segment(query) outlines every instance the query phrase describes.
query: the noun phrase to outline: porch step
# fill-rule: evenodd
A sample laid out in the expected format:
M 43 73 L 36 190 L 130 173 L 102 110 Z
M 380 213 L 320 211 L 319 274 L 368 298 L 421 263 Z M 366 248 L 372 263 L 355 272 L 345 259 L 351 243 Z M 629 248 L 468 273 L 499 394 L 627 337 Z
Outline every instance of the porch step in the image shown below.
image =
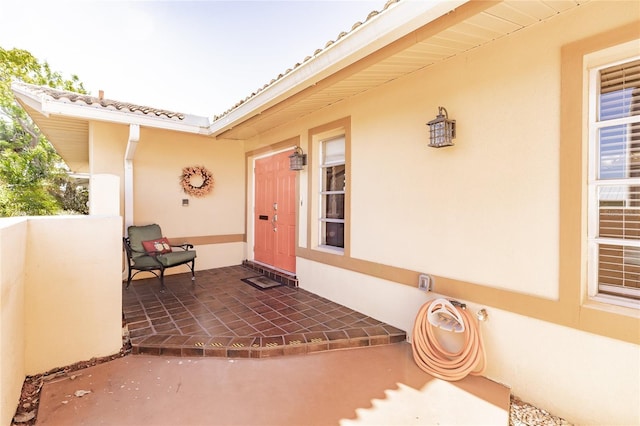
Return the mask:
M 123 311 L 126 329 L 133 354 L 163 355 L 194 357 L 263 358 L 401 343 L 406 341 L 405 331 L 295 286 L 284 285 L 264 290 L 256 289 L 242 280 L 258 275 L 257 270 L 242 265 L 197 271 L 195 282 L 191 281 L 189 273 L 166 276 L 166 289 L 162 293 L 158 278 L 134 280 L 129 288 L 123 288 Z M 294 277 L 288 276 L 289 280 L 296 281 Z
M 320 332 L 268 337 L 221 337 L 193 336 L 181 340 L 175 336 L 167 335 L 154 335 L 153 338 L 131 344 L 131 354 L 175 356 L 182 357 L 216 357 L 239 358 L 266 358 L 282 356 L 303 355 L 327 351 L 351 349 L 406 343 L 406 335 L 403 331 L 387 326 L 376 330 L 372 327 L 359 335 L 351 337 L 345 332 Z
M 242 265 L 259 273 L 282 284 L 286 285 L 290 287 L 298 287 L 299 283 L 297 278 L 295 275 L 289 274 L 267 266 L 248 260 L 244 260 Z

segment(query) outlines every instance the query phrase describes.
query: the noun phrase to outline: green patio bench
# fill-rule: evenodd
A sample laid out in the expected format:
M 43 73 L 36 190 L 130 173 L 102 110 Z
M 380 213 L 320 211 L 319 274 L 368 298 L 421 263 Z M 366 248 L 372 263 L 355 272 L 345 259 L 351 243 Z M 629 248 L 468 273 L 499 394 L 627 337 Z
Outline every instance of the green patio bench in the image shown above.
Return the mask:
M 129 226 L 127 232 L 128 236 L 123 238 L 124 249 L 127 255 L 128 275 L 126 289 L 130 286 L 132 278 L 139 273 L 145 271 L 150 272 L 160 279 L 161 285 L 161 291 L 165 291 L 164 274 L 165 269 L 181 265 L 186 265 L 191 269 L 192 281 L 195 281 L 195 265 L 196 251 L 192 250 L 194 246 L 188 243 L 172 244 L 162 235 L 161 226 L 154 224 L 141 226 Z

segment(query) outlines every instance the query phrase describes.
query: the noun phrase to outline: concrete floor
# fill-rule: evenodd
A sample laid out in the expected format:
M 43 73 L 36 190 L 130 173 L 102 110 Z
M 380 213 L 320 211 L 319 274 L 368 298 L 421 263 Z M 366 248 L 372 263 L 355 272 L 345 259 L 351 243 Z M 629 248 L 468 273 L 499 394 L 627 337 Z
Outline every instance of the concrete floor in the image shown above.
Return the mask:
M 410 344 L 404 343 L 263 359 L 239 358 L 176 357 L 133 355 L 73 373 L 74 377 L 61 378 L 45 384 L 42 390 L 37 425 L 338 425 L 345 426 L 365 424 L 394 425 L 457 424 L 484 425 L 508 425 L 510 396 L 509 389 L 485 378 L 470 376 L 461 381 L 451 383 L 432 378 L 417 367 L 412 357 Z M 83 396 L 76 396 L 77 391 L 91 391 Z

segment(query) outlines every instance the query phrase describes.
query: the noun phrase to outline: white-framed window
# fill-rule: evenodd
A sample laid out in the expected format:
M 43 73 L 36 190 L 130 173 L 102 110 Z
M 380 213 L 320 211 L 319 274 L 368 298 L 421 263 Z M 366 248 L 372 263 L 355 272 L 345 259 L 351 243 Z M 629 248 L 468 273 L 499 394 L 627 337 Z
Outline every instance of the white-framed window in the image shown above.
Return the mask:
M 345 243 L 345 208 L 346 176 L 345 135 L 329 138 L 321 141 L 319 145 L 320 150 L 319 181 L 320 185 L 319 202 L 320 211 L 318 216 L 319 226 L 319 246 L 344 251 Z
M 601 64 L 589 69 L 589 140 L 588 183 L 588 281 L 589 295 L 592 299 L 613 304 L 640 308 L 640 55 Z

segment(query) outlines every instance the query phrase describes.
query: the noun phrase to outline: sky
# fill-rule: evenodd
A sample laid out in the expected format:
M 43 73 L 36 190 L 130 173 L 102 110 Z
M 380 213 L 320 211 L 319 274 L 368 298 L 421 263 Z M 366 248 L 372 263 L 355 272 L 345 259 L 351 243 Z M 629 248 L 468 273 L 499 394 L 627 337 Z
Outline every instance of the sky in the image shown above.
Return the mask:
M 7 50 L 14 48 L 27 50 L 39 60 L 48 62 L 52 70 L 60 72 L 66 79 L 75 74 L 93 96 L 97 96 L 100 89 L 110 99 L 206 117 L 221 114 L 308 56 L 344 31 L 348 32 L 357 21 L 364 22 L 371 11 L 383 9 L 386 0 L 314 0 L 206 1 L 22 0 L 0 0 L 0 47 Z

